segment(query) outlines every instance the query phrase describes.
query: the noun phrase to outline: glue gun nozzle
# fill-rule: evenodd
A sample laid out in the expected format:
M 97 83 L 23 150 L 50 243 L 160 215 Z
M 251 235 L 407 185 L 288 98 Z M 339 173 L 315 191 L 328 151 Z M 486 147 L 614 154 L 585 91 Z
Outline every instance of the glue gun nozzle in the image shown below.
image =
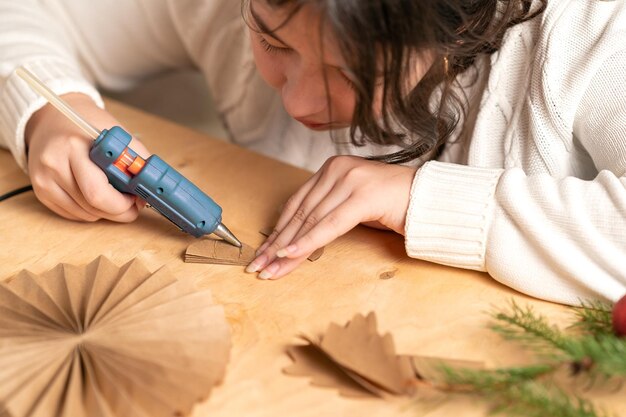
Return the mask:
M 220 223 L 216 228 L 213 233 L 221 238 L 227 242 L 237 247 L 241 248 L 242 244 L 228 228 L 224 224 Z

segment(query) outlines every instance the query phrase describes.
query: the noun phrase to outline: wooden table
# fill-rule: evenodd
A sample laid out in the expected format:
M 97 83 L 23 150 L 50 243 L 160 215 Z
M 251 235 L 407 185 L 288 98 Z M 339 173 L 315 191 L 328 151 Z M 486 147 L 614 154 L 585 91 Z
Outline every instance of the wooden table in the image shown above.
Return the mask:
M 531 299 L 497 283 L 484 273 L 455 269 L 406 258 L 402 236 L 360 227 L 329 245 L 323 257 L 315 263 L 307 262 L 287 277 L 277 281 L 262 281 L 244 272 L 242 267 L 185 264 L 181 254 L 194 239 L 179 232 L 170 223 L 146 209 L 134 224 L 117 224 L 105 221 L 90 224 L 67 221 L 48 211 L 30 192 L 0 203 L 0 278 L 5 279 L 25 268 L 40 274 L 59 263 L 84 264 L 103 254 L 120 265 L 139 255 L 153 270 L 166 263 L 180 279 L 192 279 L 211 289 L 217 302 L 224 305 L 233 333 L 232 357 L 223 384 L 215 389 L 208 401 L 195 407 L 194 416 L 244 416 L 248 417 L 319 416 L 464 415 L 485 415 L 485 407 L 477 400 L 462 398 L 431 408 L 416 405 L 408 400 L 389 402 L 375 399 L 357 400 L 341 398 L 335 391 L 311 386 L 306 378 L 286 376 L 280 371 L 291 362 L 283 351 L 300 333 L 315 334 L 324 331 L 330 322 L 344 323 L 358 312 L 376 311 L 380 330 L 393 332 L 398 352 L 484 361 L 489 365 L 508 365 L 525 360 L 520 350 L 486 329 L 487 313 L 495 307 L 505 307 L 511 299 L 533 306 L 556 322 L 565 323 L 570 316 L 564 307 Z M 109 100 L 108 108 L 134 134 L 148 146 L 215 199 L 224 208 L 224 222 L 244 241 L 252 245 L 261 244 L 262 238 L 258 231 L 276 221 L 279 207 L 311 174 Z M 27 184 L 29 179 L 20 172 L 8 152 L 0 151 L 0 194 Z M 622 393 L 594 396 L 617 412 L 626 413 L 626 401 L 618 401 Z M 396 271 L 391 279 L 381 279 L 381 273 Z

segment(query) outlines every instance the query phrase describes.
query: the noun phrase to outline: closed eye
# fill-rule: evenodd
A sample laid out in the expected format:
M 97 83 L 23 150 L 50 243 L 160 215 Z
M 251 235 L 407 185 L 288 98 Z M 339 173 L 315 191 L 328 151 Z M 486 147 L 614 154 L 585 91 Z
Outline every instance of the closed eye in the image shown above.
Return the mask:
M 291 48 L 283 47 L 276 46 L 269 43 L 263 36 L 259 35 L 259 42 L 268 53 L 276 53 L 274 54 L 283 53 L 288 53 L 292 51 L 292 49 Z
M 353 79 L 348 76 L 342 69 L 338 69 L 338 71 L 341 77 L 348 85 L 351 89 L 356 90 L 356 85 Z

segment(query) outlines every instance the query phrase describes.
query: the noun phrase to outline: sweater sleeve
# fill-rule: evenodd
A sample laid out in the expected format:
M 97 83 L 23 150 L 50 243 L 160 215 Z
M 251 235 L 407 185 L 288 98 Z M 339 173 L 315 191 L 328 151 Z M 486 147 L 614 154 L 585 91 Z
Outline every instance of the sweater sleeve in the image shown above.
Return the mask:
M 77 56 L 72 47 L 72 43 L 63 30 L 62 26 L 51 17 L 36 0 L 26 0 L 18 2 L 11 0 L 0 0 L 0 146 L 8 148 L 22 169 L 26 170 L 27 165 L 24 141 L 24 132 L 26 124 L 32 114 L 45 105 L 46 101 L 33 91 L 13 72 L 18 66 L 23 65 L 49 86 L 57 95 L 73 92 L 86 94 L 102 107 L 102 101 L 97 91 L 81 72 Z
M 552 301 L 575 305 L 586 299 L 618 300 L 626 291 L 626 77 L 626 52 L 621 52 L 609 58 L 592 79 L 577 110 L 573 134 L 588 153 L 598 173 L 594 180 L 586 181 L 572 177 L 558 179 L 545 174 L 528 176 L 520 169 L 487 169 L 430 161 L 418 172 L 414 180 L 406 226 L 406 248 L 409 256 L 458 267 L 485 271 L 502 283 L 530 295 Z

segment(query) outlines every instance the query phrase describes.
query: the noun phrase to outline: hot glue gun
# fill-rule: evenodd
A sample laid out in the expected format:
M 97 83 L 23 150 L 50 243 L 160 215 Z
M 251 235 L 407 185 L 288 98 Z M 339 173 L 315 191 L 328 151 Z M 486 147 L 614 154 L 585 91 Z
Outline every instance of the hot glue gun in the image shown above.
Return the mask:
M 118 126 L 100 131 L 87 122 L 29 71 L 20 66 L 15 72 L 36 91 L 44 97 L 57 109 L 83 130 L 94 142 L 89 154 L 91 160 L 104 171 L 110 182 L 118 191 L 135 195 L 141 198 L 150 206 L 185 232 L 197 237 L 213 233 L 237 247 L 241 247 L 241 243 L 221 221 L 222 209 L 206 194 L 155 154 L 145 160 L 130 148 L 131 135 Z

